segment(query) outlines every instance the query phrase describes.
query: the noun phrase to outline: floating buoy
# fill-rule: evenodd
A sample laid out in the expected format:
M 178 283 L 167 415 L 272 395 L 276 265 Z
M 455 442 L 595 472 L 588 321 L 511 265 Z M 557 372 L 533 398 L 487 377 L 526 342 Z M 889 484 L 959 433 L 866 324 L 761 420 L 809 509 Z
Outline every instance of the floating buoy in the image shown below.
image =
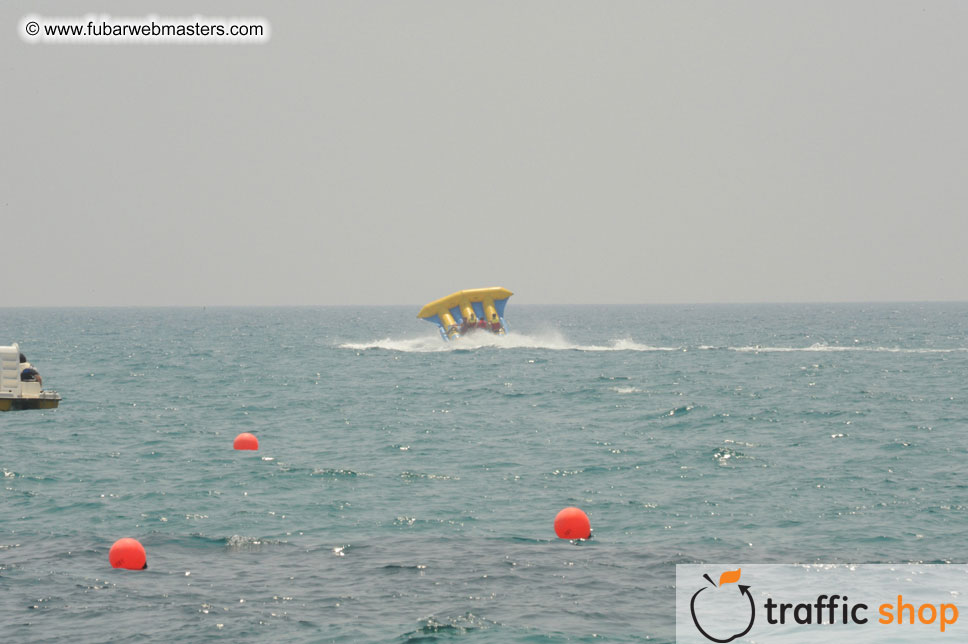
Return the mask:
M 140 542 L 132 538 L 121 538 L 114 543 L 109 552 L 109 560 L 112 567 L 133 570 L 141 570 L 147 568 L 145 549 Z
M 235 438 L 233 446 L 235 450 L 258 450 L 258 440 L 252 433 L 241 433 Z
M 555 518 L 554 523 L 554 529 L 557 536 L 563 539 L 586 539 L 590 537 L 590 522 L 588 517 L 581 509 L 574 507 L 569 507 L 560 511 Z

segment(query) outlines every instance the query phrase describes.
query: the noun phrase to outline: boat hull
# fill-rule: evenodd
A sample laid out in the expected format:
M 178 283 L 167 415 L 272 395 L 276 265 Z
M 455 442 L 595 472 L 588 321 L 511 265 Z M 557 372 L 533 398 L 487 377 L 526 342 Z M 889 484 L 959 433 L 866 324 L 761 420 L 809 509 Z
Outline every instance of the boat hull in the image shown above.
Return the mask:
M 45 398 L 9 398 L 5 399 L 0 399 L 0 411 L 10 411 L 57 408 L 59 404 L 59 399 Z

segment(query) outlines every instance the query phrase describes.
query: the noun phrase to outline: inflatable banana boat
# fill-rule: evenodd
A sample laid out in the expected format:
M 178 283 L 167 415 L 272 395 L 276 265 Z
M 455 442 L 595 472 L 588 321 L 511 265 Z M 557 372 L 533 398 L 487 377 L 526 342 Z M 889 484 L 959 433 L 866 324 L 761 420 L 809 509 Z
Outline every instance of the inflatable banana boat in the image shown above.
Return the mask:
M 437 325 L 442 337 L 448 341 L 456 339 L 465 334 L 477 330 L 503 335 L 507 332 L 507 326 L 503 316 L 508 298 L 514 293 L 501 287 L 492 287 L 459 291 L 429 303 L 420 310 L 417 317 L 431 322 Z

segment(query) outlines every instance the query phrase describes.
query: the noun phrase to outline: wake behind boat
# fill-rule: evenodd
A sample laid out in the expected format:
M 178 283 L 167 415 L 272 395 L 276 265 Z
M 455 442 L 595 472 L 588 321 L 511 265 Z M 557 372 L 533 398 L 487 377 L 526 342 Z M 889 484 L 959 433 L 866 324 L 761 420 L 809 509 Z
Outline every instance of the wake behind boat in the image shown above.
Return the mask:
M 40 375 L 20 351 L 19 345 L 15 344 L 7 346 L 0 346 L 0 411 L 35 409 L 48 409 L 58 407 L 61 397 L 56 391 L 42 390 L 42 380 Z
M 435 323 L 444 340 L 454 340 L 472 331 L 485 331 L 500 335 L 506 334 L 507 326 L 504 317 L 504 311 L 508 298 L 514 293 L 501 287 L 484 288 L 459 291 L 429 303 L 420 310 L 417 317 Z

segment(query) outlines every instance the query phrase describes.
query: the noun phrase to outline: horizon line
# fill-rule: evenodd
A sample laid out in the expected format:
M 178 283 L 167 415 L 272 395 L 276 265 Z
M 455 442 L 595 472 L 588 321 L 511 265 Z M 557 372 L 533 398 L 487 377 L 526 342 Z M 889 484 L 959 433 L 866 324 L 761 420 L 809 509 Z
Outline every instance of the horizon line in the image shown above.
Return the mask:
M 708 301 L 678 302 L 615 302 L 601 303 L 579 302 L 549 303 L 525 303 L 515 302 L 515 307 L 538 306 L 584 306 L 593 307 L 626 306 L 733 306 L 770 305 L 860 305 L 959 304 L 968 303 L 968 300 L 956 300 L 795 300 L 773 301 Z M 412 307 L 420 308 L 421 304 L 403 303 L 370 303 L 312 304 L 301 303 L 297 304 L 84 304 L 62 305 L 5 305 L 4 309 L 194 309 L 217 308 L 223 309 L 238 308 L 318 308 Z

